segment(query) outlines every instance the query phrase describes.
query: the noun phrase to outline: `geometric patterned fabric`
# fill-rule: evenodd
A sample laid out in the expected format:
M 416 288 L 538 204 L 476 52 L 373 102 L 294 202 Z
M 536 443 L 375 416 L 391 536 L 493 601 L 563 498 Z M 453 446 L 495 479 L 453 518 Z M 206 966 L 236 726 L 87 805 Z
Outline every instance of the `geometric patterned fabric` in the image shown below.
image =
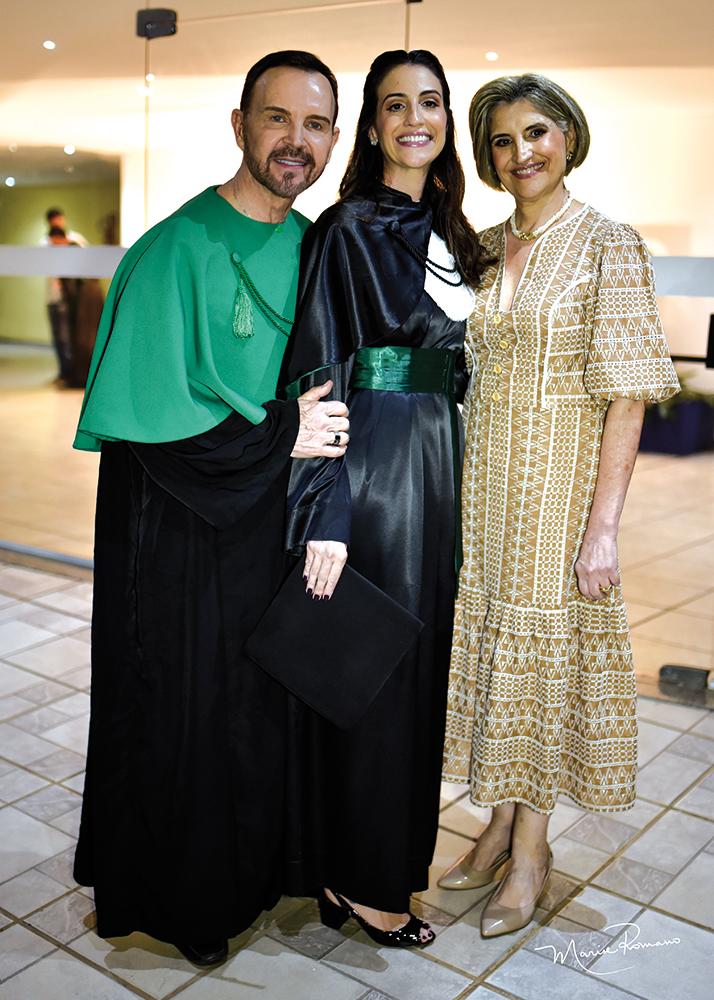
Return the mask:
M 586 206 L 542 234 L 533 246 L 509 312 L 500 311 L 504 226 L 494 227 L 480 234 L 486 251 L 497 260 L 485 272 L 467 332 L 467 358 L 472 377 L 464 409 L 466 440 L 462 493 L 464 557 L 456 606 L 444 762 L 444 779 L 470 782 L 472 802 L 483 807 L 519 801 L 542 813 L 551 813 L 561 791 L 584 808 L 599 811 L 624 810 L 634 803 L 637 759 L 636 688 L 625 605 L 618 586 L 601 602 L 588 601 L 579 592 L 574 568 L 594 493 L 604 419 L 609 401 L 621 397 L 655 402 L 675 394 L 679 386 L 660 323 L 649 256 L 639 234 Z

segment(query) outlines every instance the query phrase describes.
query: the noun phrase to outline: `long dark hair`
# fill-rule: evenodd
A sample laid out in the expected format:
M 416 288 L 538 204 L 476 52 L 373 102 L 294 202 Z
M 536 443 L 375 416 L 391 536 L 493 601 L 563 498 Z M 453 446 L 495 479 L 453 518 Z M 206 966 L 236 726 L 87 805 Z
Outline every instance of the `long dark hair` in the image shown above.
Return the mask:
M 436 56 L 428 50 L 393 50 L 382 53 L 373 61 L 364 84 L 362 105 L 357 124 L 354 144 L 339 190 L 341 199 L 356 195 L 371 196 L 383 179 L 384 161 L 380 146 L 369 143 L 369 129 L 374 125 L 377 109 L 377 92 L 382 81 L 391 70 L 401 65 L 417 65 L 427 67 L 441 83 L 447 119 L 445 147 L 431 165 L 423 196 L 431 198 L 434 230 L 444 239 L 465 281 L 472 287 L 477 287 L 484 265 L 481 248 L 477 235 L 462 210 L 465 187 L 463 170 L 456 150 L 454 121 L 450 103 L 450 91 L 442 65 Z

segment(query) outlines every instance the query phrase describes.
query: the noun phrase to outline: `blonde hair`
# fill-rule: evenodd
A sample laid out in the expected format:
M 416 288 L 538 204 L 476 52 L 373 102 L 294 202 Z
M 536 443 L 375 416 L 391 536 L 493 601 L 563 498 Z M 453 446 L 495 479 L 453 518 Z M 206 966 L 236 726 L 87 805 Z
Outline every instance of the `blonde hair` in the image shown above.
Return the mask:
M 471 101 L 469 112 L 469 126 L 477 172 L 483 182 L 496 190 L 503 190 L 493 163 L 490 136 L 491 117 L 498 104 L 511 104 L 521 100 L 526 100 L 542 113 L 548 116 L 566 135 L 572 129 L 573 136 L 572 157 L 566 164 L 565 175 L 585 160 L 590 144 L 590 134 L 586 118 L 580 106 L 573 97 L 557 84 L 545 77 L 530 72 L 519 76 L 503 77 L 491 81 L 480 88 Z

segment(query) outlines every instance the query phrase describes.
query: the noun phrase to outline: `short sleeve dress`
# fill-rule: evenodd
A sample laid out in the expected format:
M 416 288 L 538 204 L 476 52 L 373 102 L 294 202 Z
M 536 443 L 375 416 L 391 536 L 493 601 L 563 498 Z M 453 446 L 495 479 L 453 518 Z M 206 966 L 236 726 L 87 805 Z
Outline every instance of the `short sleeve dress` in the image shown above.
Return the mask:
M 590 810 L 617 811 L 634 803 L 637 756 L 636 688 L 625 605 L 618 586 L 602 601 L 589 601 L 579 593 L 574 567 L 586 526 L 596 483 L 603 426 L 609 401 L 621 397 L 656 402 L 675 394 L 679 386 L 658 315 L 651 263 L 641 237 L 633 230 L 586 206 L 549 229 L 535 242 L 509 312 L 500 310 L 505 226 L 494 227 L 481 234 L 484 250 L 496 259 L 485 274 L 467 330 L 467 357 L 472 377 L 464 408 L 466 443 L 462 492 L 464 557 L 456 606 L 443 777 L 470 782 L 472 802 L 484 806 L 519 801 L 544 814 L 553 810 L 560 791 Z

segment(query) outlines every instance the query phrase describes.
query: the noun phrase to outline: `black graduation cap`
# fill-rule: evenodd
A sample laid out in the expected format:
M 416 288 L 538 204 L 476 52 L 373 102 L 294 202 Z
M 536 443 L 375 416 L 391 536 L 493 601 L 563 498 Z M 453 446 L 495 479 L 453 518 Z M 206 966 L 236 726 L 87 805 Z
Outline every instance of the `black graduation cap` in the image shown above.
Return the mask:
M 361 719 L 385 683 L 414 644 L 423 626 L 422 621 L 346 564 L 331 600 L 315 600 L 306 593 L 303 577 L 303 563 L 300 559 L 244 647 L 246 654 L 301 700 L 339 728 L 349 729 Z

